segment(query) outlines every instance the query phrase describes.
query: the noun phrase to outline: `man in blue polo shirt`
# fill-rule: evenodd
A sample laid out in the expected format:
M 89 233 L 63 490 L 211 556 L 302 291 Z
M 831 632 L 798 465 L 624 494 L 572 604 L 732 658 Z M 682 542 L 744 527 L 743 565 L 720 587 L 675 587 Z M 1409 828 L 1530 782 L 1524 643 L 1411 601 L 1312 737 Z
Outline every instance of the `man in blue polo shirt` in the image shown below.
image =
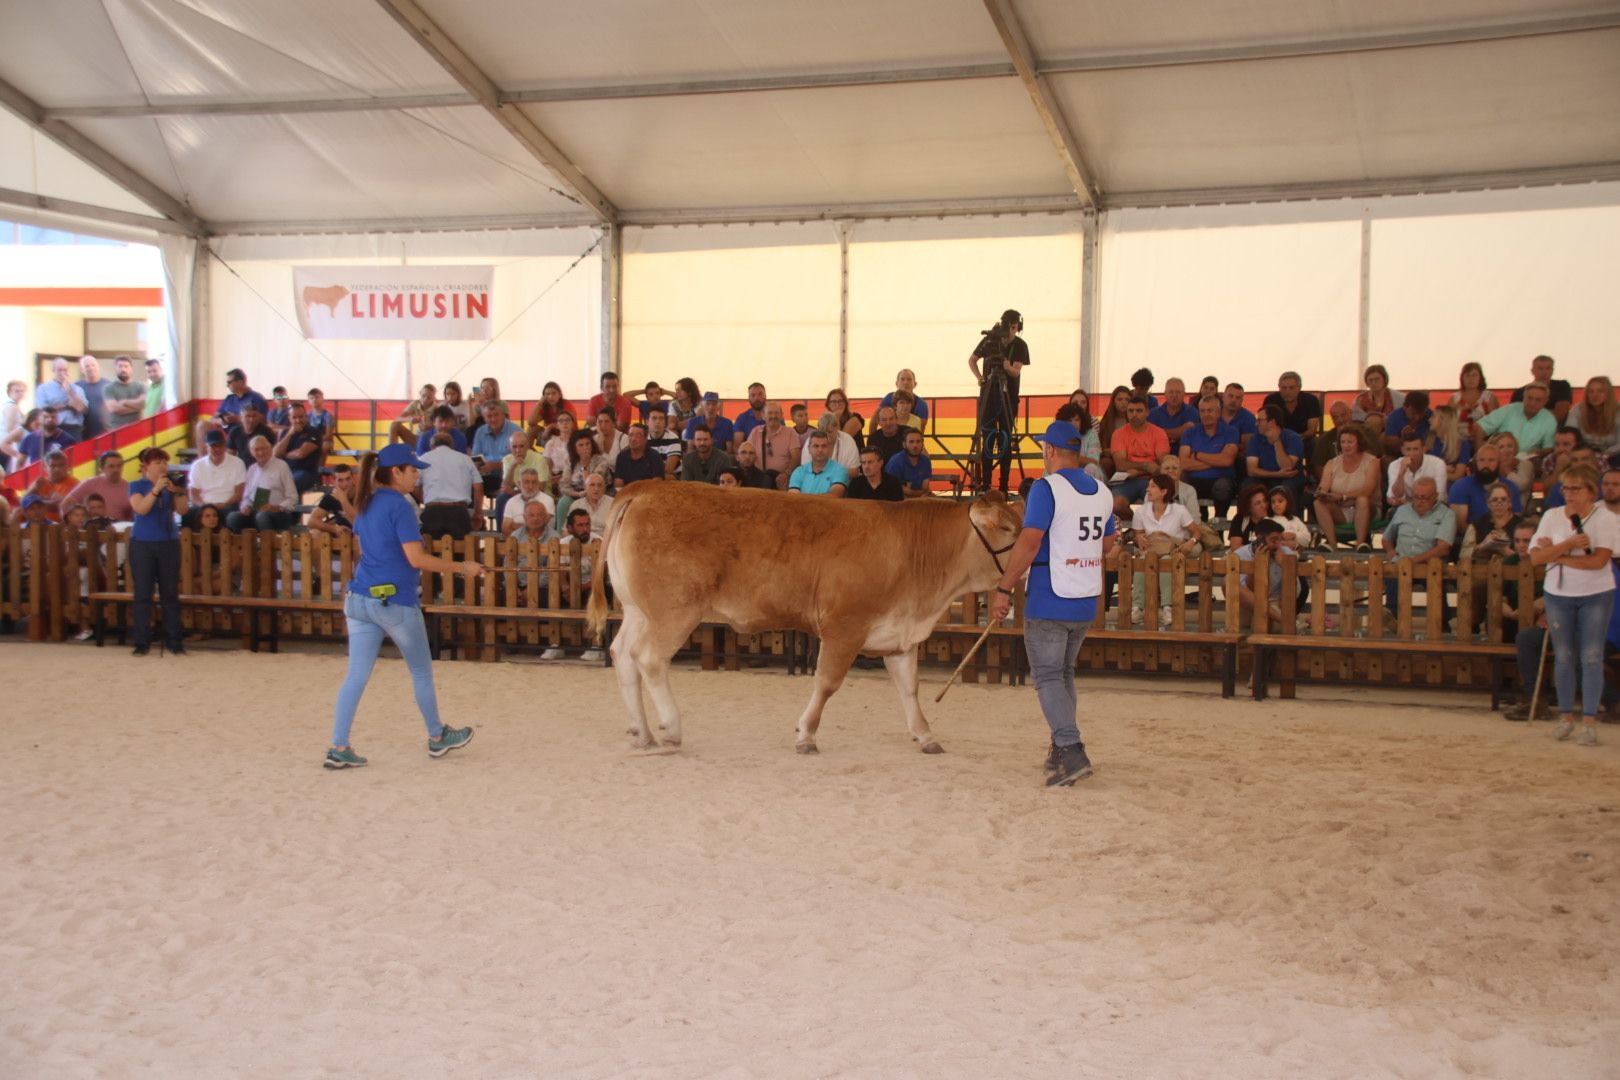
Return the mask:
M 1212 498 L 1217 517 L 1225 518 L 1235 490 L 1239 436 L 1235 428 L 1221 420 L 1221 403 L 1218 397 L 1211 395 L 1200 400 L 1198 407 L 1199 423 L 1183 432 L 1180 449 L 1183 476 L 1202 498 Z
M 1166 381 L 1163 402 L 1150 410 L 1148 422 L 1164 430 L 1169 440 L 1172 452 L 1176 452 L 1179 443 L 1185 432 L 1196 425 L 1198 419 L 1195 409 L 1186 403 L 1185 385 L 1182 379 L 1173 377 Z
M 263 395 L 250 388 L 244 370 L 237 368 L 227 372 L 228 395 L 221 401 L 212 421 L 199 421 L 197 431 L 197 446 L 206 446 L 206 431 L 212 426 L 225 431 L 229 440 L 232 428 L 238 426 L 245 411 L 250 406 L 262 417 L 268 414 L 269 408 Z
M 923 435 L 914 429 L 906 432 L 902 451 L 892 456 L 886 464 L 884 472 L 900 481 L 906 498 L 922 497 L 928 494 L 927 484 L 932 475 L 931 459 L 923 452 Z
M 1405 395 L 1401 409 L 1390 413 L 1385 423 L 1383 443 L 1385 456 L 1398 456 L 1401 452 L 1401 443 L 1414 434 L 1428 446 L 1432 413 L 1429 407 L 1429 397 L 1426 391 L 1414 390 Z
M 1500 475 L 1500 451 L 1494 444 L 1484 443 L 1475 454 L 1470 471 L 1450 485 L 1447 499 L 1457 519 L 1459 536 L 1467 525 L 1488 512 L 1488 490 L 1494 483 L 1502 483 L 1511 492 L 1513 513 L 1522 513 L 1522 499 L 1518 488 L 1512 481 Z
M 733 422 L 733 438 L 727 448 L 734 450 L 743 441 L 747 439 L 753 429 L 764 424 L 767 399 L 766 389 L 761 382 L 750 383 L 747 392 L 750 407 L 737 415 Z
M 1269 487 L 1280 485 L 1291 489 L 1297 501 L 1303 488 L 1304 480 L 1303 464 L 1304 446 L 1302 436 L 1285 426 L 1283 410 L 1274 404 L 1266 404 L 1257 415 L 1257 434 L 1248 441 L 1246 463 L 1248 477 Z
M 811 432 L 807 446 L 808 460 L 799 465 L 794 471 L 789 482 L 789 490 L 809 494 L 822 494 L 834 497 L 843 497 L 849 482 L 849 474 L 843 465 L 831 459 L 832 447 L 831 436 L 825 431 L 819 429 Z
M 1093 773 L 1076 721 L 1075 659 L 1094 616 L 1104 581 L 1103 560 L 1114 544 L 1113 498 L 1108 488 L 1081 470 L 1079 460 L 1082 438 L 1076 426 L 1066 421 L 1055 421 L 1035 440 L 1042 445 L 1044 476 L 1030 488 L 1020 535 L 1009 554 L 991 600 L 989 615 L 992 626 L 1008 615 L 1015 586 L 1028 570 L 1023 638 L 1037 695 L 1052 736 L 1047 761 L 1047 786 L 1067 786 Z
M 1249 437 L 1257 433 L 1256 415 L 1244 406 L 1245 389 L 1242 384 L 1233 382 L 1226 385 L 1222 397 L 1221 419 L 1236 430 L 1240 438 L 1240 446 L 1246 446 Z
M 702 407 L 697 415 L 688 421 L 682 435 L 683 440 L 690 443 L 693 433 L 700 423 L 710 432 L 715 448 L 726 449 L 733 445 L 735 430 L 733 423 L 721 414 L 719 395 L 712 391 L 704 394 L 702 400 Z

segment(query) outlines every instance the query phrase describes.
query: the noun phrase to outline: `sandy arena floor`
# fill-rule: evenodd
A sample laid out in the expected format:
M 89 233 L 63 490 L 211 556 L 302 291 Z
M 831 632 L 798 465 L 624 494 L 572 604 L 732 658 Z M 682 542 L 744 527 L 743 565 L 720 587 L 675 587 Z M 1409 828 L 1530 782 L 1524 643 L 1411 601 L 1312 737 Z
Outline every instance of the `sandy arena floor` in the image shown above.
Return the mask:
M 1620 728 L 1597 751 L 1549 741 L 1548 727 L 1495 720 L 1474 697 L 1317 690 L 1301 702 L 1224 702 L 1204 683 L 1083 679 L 1083 728 L 1099 773 L 1073 791 L 1041 787 L 1046 736 L 1031 689 L 960 687 L 929 713 L 949 753 L 929 758 L 912 749 L 884 674 L 856 672 L 830 707 L 814 759 L 793 754 L 791 728 L 809 684 L 777 673 L 678 673 L 688 746 L 676 756 L 631 756 L 612 672 L 573 664 L 439 665 L 440 700 L 479 729 L 467 751 L 430 761 L 401 663 L 381 662 L 355 731 L 370 768 L 335 775 L 319 768 L 343 661 L 337 654 L 250 656 L 233 650 L 138 662 L 121 650 L 0 643 L 9 688 L 0 796 L 8 836 L 0 879 L 0 1077 L 299 1077 L 1561 1077 L 1620 1076 Z

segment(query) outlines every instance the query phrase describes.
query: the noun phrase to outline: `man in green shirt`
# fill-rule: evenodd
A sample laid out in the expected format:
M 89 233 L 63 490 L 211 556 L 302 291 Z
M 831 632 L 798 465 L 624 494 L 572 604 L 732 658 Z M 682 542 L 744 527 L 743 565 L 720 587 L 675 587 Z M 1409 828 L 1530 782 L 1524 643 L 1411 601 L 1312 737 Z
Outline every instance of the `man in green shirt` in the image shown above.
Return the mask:
M 163 368 L 161 359 L 149 358 L 145 365 L 147 380 L 144 409 L 141 414 L 142 418 L 151 418 L 166 409 L 166 390 L 163 384 Z
M 1518 442 L 1521 453 L 1527 454 L 1552 448 L 1558 422 L 1553 412 L 1546 407 L 1549 399 L 1549 390 L 1544 384 L 1533 383 L 1524 388 L 1522 401 L 1497 408 L 1480 419 L 1475 427 L 1487 438 L 1505 430 L 1514 435 Z M 1473 445 L 1480 445 L 1485 439 L 1476 437 Z
M 133 363 L 127 355 L 115 358 L 116 380 L 106 384 L 102 392 L 108 427 L 115 430 L 141 418 L 144 412 L 147 389 L 146 385 L 133 381 Z

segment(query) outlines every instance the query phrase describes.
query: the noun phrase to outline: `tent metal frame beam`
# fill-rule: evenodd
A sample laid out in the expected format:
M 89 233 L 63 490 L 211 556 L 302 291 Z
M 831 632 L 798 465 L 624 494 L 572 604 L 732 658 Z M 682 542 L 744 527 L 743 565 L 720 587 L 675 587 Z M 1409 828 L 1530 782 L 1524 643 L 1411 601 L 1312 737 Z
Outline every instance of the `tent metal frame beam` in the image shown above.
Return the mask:
M 1085 54 L 1036 63 L 1035 74 L 1042 76 L 1286 59 L 1457 45 L 1575 33 L 1620 29 L 1619 10 L 1606 13 L 1469 27 L 1277 42 L 1254 42 L 1204 48 Z M 912 83 L 1019 77 L 1011 63 L 991 62 L 910 68 L 815 72 L 786 75 L 572 86 L 496 92 L 497 105 L 535 104 L 908 84 Z M 242 101 L 182 100 L 143 105 L 93 104 L 43 110 L 46 120 L 111 119 L 196 115 L 264 115 L 468 107 L 484 104 L 473 92 L 410 95 Z
M 1303 184 L 1110 193 L 1098 211 L 1354 199 L 1585 184 L 1620 181 L 1620 160 L 1540 169 L 1377 180 L 1335 181 Z M 779 206 L 732 209 L 656 209 L 623 211 L 617 224 L 623 226 L 662 227 L 917 219 L 977 216 L 1065 214 L 1082 210 L 1071 195 L 938 201 Z M 219 221 L 209 226 L 214 235 L 307 235 L 582 228 L 597 228 L 600 223 L 586 216 L 530 215 L 479 216 L 285 221 Z
M 1098 203 L 1098 191 L 1090 177 L 1077 141 L 1046 79 L 1037 69 L 1035 55 L 1010 0 L 983 0 L 984 6 L 1015 67 L 1041 123 L 1047 132 L 1070 185 L 1083 208 L 1094 208 Z
M 192 236 L 197 235 L 188 226 L 170 219 L 103 207 L 85 203 L 6 188 L 0 188 L 0 205 L 16 206 L 47 213 L 63 215 L 179 235 Z
M 64 120 L 50 118 L 39 104 L 7 81 L 0 79 L 0 104 L 126 191 L 181 227 L 187 235 L 202 236 L 208 231 L 206 225 L 192 210 L 144 175 Z
M 517 105 L 503 102 L 500 89 L 423 10 L 414 0 L 375 0 L 379 7 L 391 17 L 503 127 L 528 152 L 554 175 L 563 186 L 601 222 L 612 223 L 617 217 L 617 209 L 568 157 Z

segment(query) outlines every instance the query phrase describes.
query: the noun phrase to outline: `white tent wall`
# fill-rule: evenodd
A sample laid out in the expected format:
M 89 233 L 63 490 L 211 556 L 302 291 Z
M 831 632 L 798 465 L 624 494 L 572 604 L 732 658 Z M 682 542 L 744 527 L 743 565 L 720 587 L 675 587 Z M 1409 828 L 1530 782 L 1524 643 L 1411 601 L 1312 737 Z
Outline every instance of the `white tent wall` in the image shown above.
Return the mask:
M 1556 358 L 1558 375 L 1579 384 L 1594 374 L 1620 374 L 1620 206 L 1374 221 L 1371 239 L 1371 308 L 1369 361 L 1386 365 L 1398 387 L 1454 388 L 1462 363 L 1480 362 L 1491 387 L 1510 387 L 1527 381 L 1530 358 L 1543 352 Z
M 240 365 L 261 392 L 277 382 L 297 393 L 316 385 L 335 398 L 408 399 L 419 384 L 457 378 L 465 387 L 488 374 L 500 379 L 503 394 L 513 398 L 537 398 L 546 380 L 556 380 L 566 388 L 594 384 L 600 356 L 601 263 L 594 229 L 447 233 L 215 238 L 211 247 L 221 257 L 209 259 L 210 348 L 205 383 L 213 397 L 223 393 L 223 372 Z M 418 265 L 494 264 L 493 341 L 306 341 L 298 329 L 292 279 L 294 265 Z
M 1081 214 L 1066 215 L 856 223 L 851 230 L 849 273 L 848 393 L 855 396 L 878 396 L 893 389 L 896 370 L 909 367 L 918 375 L 919 391 L 928 396 L 974 396 L 978 389 L 966 361 L 981 334 L 1009 307 L 1023 314 L 1032 363 L 1020 382 L 1023 394 L 1068 393 L 1078 385 L 1083 251 Z
M 744 396 L 748 383 L 761 380 L 775 397 L 819 397 L 839 382 L 840 256 L 836 226 L 821 221 L 804 225 L 655 228 L 628 228 L 624 231 L 621 302 L 621 373 L 625 386 L 634 388 L 654 379 L 669 388 L 678 377 L 691 376 L 704 391 L 713 390 L 730 399 Z
M 1144 366 L 1154 371 L 1159 387 L 1167 377 L 1179 376 L 1193 387 L 1204 374 L 1242 383 L 1250 389 L 1273 389 L 1280 371 L 1298 369 L 1309 387 L 1348 387 L 1356 382 L 1358 370 L 1360 250 L 1360 220 L 1312 221 L 1289 209 L 1269 208 L 1272 215 L 1295 217 L 1295 221 L 1247 224 L 1257 216 L 1249 207 L 1228 212 L 1163 210 L 1114 212 L 1104 215 L 1100 237 L 1100 340 L 1095 391 L 1128 384 L 1132 371 Z

